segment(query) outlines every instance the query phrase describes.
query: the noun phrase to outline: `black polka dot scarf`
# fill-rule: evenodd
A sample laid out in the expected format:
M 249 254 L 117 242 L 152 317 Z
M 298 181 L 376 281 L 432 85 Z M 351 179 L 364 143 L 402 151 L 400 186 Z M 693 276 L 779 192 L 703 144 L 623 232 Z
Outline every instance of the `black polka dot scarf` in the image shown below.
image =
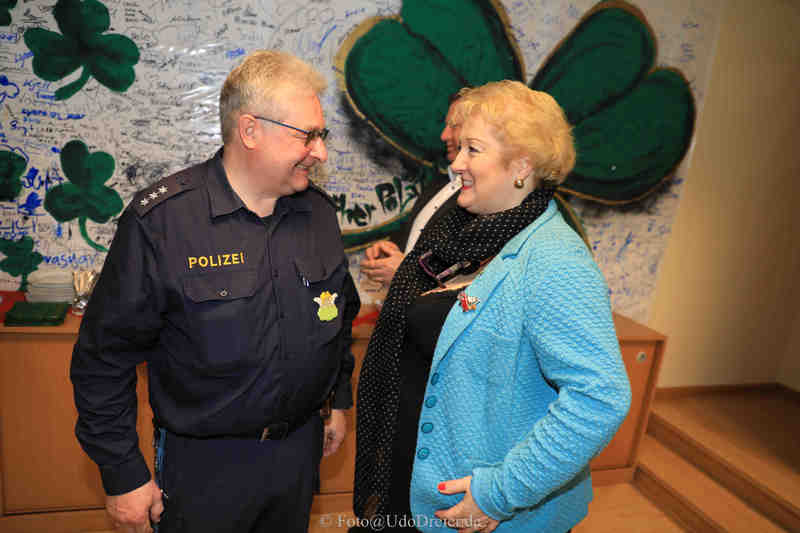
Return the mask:
M 391 474 L 392 447 L 399 405 L 399 361 L 407 324 L 407 308 L 421 293 L 437 287 L 437 282 L 419 266 L 419 256 L 430 250 L 432 254 L 427 261 L 431 271 L 440 272 L 459 262 L 469 262 L 469 266 L 460 272 L 467 273 L 476 271 L 481 261 L 496 255 L 508 241 L 543 213 L 554 193 L 554 188 L 537 188 L 518 206 L 503 212 L 482 216 L 474 215 L 457 206 L 423 230 L 415 247 L 405 258 L 395 274 L 369 344 L 359 377 L 357 401 L 357 446 L 355 470 L 354 509 L 357 516 L 367 519 L 387 512 Z

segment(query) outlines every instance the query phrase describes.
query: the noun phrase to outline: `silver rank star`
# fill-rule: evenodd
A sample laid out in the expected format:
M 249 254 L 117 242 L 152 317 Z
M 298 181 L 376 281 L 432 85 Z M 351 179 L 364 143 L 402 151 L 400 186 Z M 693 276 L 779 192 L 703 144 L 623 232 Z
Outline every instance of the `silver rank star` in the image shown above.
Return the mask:
M 153 192 L 149 194 L 149 197 L 152 199 L 156 199 L 158 197 L 158 193 L 157 192 Z
M 168 189 L 165 186 L 161 185 L 163 186 L 159 187 L 158 192 L 162 194 L 166 193 Z
M 146 198 L 143 198 L 140 202 L 140 203 L 142 206 L 146 206 L 149 202 L 150 201 Z

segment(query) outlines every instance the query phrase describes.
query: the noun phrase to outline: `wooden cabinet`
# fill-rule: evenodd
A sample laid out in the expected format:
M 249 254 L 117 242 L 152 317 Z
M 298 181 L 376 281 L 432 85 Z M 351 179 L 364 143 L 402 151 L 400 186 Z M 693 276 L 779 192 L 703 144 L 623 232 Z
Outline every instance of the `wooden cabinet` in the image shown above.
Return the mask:
M 74 428 L 77 416 L 69 374 L 70 357 L 81 319 L 68 315 L 63 325 L 56 327 L 0 327 L 0 532 L 61 532 L 111 529 L 104 512 L 104 495 L 97 467 L 84 453 L 74 435 Z M 140 366 L 137 390 L 140 408 L 137 423 L 141 448 L 149 464 L 153 462 L 151 413 L 147 400 L 147 383 L 144 366 Z
M 103 511 L 104 497 L 97 467 L 83 452 L 74 435 L 74 425 L 77 417 L 69 375 L 69 363 L 79 324 L 79 318 L 69 315 L 63 326 L 30 328 L 0 327 L 0 531 L 11 533 L 47 531 L 51 533 L 111 529 Z M 646 425 L 666 337 L 616 314 L 615 322 L 623 356 L 631 381 L 633 400 L 629 415 L 615 438 L 592 462 L 593 476 L 596 484 L 626 481 L 632 478 L 639 444 Z M 351 510 L 355 447 L 355 409 L 348 412 L 349 432 L 338 454 L 323 460 L 321 468 L 321 494 L 315 498 L 314 513 Z M 137 388 L 139 399 L 138 428 L 141 448 L 149 465 L 153 465 L 152 432 L 152 414 L 148 404 L 146 370 L 143 364 L 138 369 L 139 378 Z M 354 375 L 354 392 L 371 330 L 369 325 L 354 328 L 356 364 Z
M 605 449 L 591 461 L 593 483 L 598 485 L 622 482 L 632 480 L 638 454 L 639 444 L 646 428 L 667 337 L 659 333 L 620 315 L 614 314 L 614 322 L 622 356 L 630 380 L 632 397 L 629 413 L 615 436 Z

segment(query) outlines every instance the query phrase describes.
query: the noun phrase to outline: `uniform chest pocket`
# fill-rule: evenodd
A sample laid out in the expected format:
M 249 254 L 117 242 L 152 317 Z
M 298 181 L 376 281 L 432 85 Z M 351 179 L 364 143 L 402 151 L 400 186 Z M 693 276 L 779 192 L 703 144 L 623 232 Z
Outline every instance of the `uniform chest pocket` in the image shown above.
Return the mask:
M 342 328 L 342 316 L 345 302 L 342 290 L 346 269 L 342 261 L 336 261 L 336 258 L 317 257 L 303 258 L 298 257 L 294 260 L 300 282 L 304 289 L 305 295 L 302 302 L 298 302 L 304 321 L 308 321 L 317 343 L 324 344 L 333 339 Z
M 251 345 L 259 314 L 257 310 L 254 296 L 258 288 L 258 277 L 256 270 L 232 271 L 206 273 L 185 278 L 183 282 L 185 301 L 185 309 L 191 329 L 190 337 L 196 344 L 196 349 L 192 364 L 216 373 L 233 370 L 257 354 Z
M 215 272 L 189 277 L 183 280 L 184 293 L 194 303 L 231 301 L 241 298 L 248 298 L 256 292 L 257 274 L 253 269 L 249 271 L 229 272 Z

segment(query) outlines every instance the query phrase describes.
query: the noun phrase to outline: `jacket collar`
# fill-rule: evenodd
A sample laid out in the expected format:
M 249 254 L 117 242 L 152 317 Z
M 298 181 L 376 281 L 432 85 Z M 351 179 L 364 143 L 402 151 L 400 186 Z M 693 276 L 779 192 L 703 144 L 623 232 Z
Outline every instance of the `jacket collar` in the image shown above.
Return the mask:
M 533 234 L 537 231 L 540 226 L 555 216 L 558 212 L 558 208 L 555 200 L 551 199 L 548 204 L 547 209 L 528 226 L 510 240 L 503 248 L 499 254 L 501 258 L 505 259 L 513 257 L 517 255 L 522 247 Z
M 558 209 L 554 200 L 550 200 L 547 209 L 533 222 L 514 237 L 503 247 L 497 257 L 489 263 L 483 272 L 468 286 L 464 290 L 468 296 L 479 298 L 479 302 L 474 311 L 464 311 L 459 302 L 450 310 L 437 343 L 431 368 L 436 368 L 446 356 L 451 346 L 460 336 L 481 314 L 486 307 L 486 303 L 500 284 L 509 273 L 511 268 L 507 261 L 516 258 L 522 247 L 543 224 L 557 215 Z

